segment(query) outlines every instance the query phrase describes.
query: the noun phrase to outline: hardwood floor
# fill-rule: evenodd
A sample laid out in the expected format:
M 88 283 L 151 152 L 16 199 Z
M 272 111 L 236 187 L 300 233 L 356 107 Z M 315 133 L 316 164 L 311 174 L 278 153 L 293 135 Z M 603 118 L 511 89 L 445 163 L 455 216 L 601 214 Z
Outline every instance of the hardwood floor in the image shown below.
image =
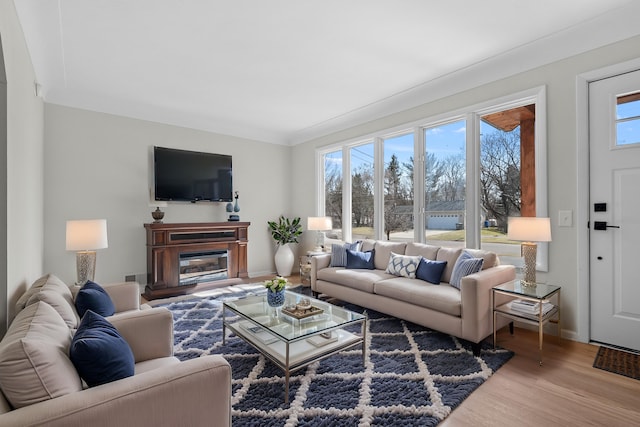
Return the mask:
M 592 367 L 599 346 L 570 341 L 548 335 L 544 337 L 543 366 L 538 364 L 537 332 L 516 328 L 513 337 L 505 327 L 498 334 L 498 345 L 515 351 L 514 357 L 502 367 L 447 417 L 441 426 L 587 426 L 640 426 L 640 381 L 604 371 Z

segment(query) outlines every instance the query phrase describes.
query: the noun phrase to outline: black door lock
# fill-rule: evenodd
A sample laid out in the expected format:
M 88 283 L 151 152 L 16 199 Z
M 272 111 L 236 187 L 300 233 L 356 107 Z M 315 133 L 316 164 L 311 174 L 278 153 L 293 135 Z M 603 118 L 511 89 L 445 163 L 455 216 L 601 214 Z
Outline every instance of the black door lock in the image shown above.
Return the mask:
M 606 231 L 608 227 L 609 228 L 620 228 L 619 226 L 615 226 L 607 225 L 607 222 L 605 221 L 595 221 L 594 224 L 594 230 L 602 230 Z

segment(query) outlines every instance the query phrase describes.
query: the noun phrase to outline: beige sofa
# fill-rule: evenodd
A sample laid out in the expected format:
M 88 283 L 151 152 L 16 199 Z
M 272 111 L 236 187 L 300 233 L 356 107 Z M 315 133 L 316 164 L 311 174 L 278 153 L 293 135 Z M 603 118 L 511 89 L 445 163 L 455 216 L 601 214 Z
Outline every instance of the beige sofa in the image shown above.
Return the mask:
M 231 367 L 221 356 L 208 356 L 181 362 L 173 356 L 173 321 L 171 313 L 164 308 L 139 309 L 139 288 L 137 283 L 122 283 L 104 286 L 116 309 L 116 314 L 107 318 L 131 347 L 135 362 L 135 375 L 88 389 L 82 381 L 69 358 L 69 347 L 74 331 L 72 324 L 77 314 L 73 305 L 73 291 L 53 275 L 47 275 L 37 281 L 18 302 L 17 307 L 19 311 L 0 344 L 0 425 L 4 427 L 15 426 L 122 426 L 126 425 L 147 426 L 172 425 L 207 426 L 229 426 L 231 422 Z
M 439 247 L 426 244 L 364 240 L 360 251 L 374 250 L 374 269 L 348 269 L 344 267 L 330 267 L 331 253 L 314 256 L 311 261 L 311 287 L 314 294 L 323 294 L 413 322 L 417 324 L 467 340 L 475 344 L 474 352 L 479 353 L 481 341 L 492 333 L 491 287 L 515 279 L 515 267 L 510 265 L 500 265 L 497 254 L 486 251 L 465 249 L 475 257 L 480 257 L 484 260 L 482 270 L 462 278 L 459 290 L 449 284 L 455 263 L 463 249 Z M 447 261 L 440 284 L 436 285 L 416 278 L 399 277 L 385 272 L 392 252 L 399 255 L 421 256 L 428 260 Z M 501 320 L 500 328 L 509 322 Z

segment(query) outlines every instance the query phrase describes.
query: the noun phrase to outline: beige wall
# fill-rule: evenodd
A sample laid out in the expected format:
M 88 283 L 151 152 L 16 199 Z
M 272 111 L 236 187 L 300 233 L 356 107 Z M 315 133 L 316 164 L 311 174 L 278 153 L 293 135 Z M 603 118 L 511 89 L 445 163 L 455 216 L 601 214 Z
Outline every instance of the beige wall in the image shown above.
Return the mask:
M 143 224 L 152 222 L 149 190 L 150 186 L 151 150 L 154 145 L 233 155 L 234 190 L 239 191 L 240 219 L 252 223 L 249 229 L 248 266 L 250 277 L 275 271 L 273 260 L 274 244 L 268 233 L 267 222 L 283 214 L 288 215 L 292 205 L 290 171 L 291 155 L 289 147 L 254 141 L 129 118 L 46 104 L 45 109 L 45 234 L 44 271 L 55 273 L 67 283 L 75 282 L 75 253 L 65 251 L 65 224 L 68 219 L 107 218 L 109 248 L 97 251 L 96 281 L 105 282 L 122 281 L 127 274 L 145 275 L 146 270 L 145 234 Z M 225 203 L 188 203 L 170 203 L 165 209 L 165 222 L 189 222 L 226 221 Z
M 6 253 L 0 253 L 3 261 L 0 265 L 0 335 L 4 334 L 6 324 L 4 320 L 13 316 L 12 309 L 15 301 L 28 285 L 42 273 L 43 255 L 43 101 L 35 96 L 34 83 L 36 79 L 16 12 L 12 0 L 0 0 L 0 31 L 7 81 L 6 92 L 7 110 L 6 141 L 6 159 L 2 159 L 0 169 L 2 173 L 3 189 L 6 184 L 6 195 L 0 203 L 0 235 L 6 233 Z M 0 252 L 5 250 L 4 245 Z
M 621 42 L 523 73 L 452 96 L 386 117 L 380 120 L 355 127 L 293 147 L 294 172 L 297 178 L 294 182 L 293 192 L 301 206 L 314 206 L 316 194 L 308 190 L 314 185 L 310 176 L 315 167 L 315 148 L 358 137 L 377 131 L 437 115 L 542 85 L 547 86 L 548 160 L 548 202 L 552 225 L 553 241 L 550 245 L 549 260 L 549 272 L 538 274 L 541 279 L 562 286 L 563 335 L 573 339 L 582 334 L 579 330 L 578 311 L 589 309 L 578 305 L 579 286 L 585 287 L 586 283 L 577 283 L 576 277 L 578 270 L 577 224 L 569 228 L 556 227 L 558 210 L 573 210 L 575 219 L 578 207 L 577 196 L 579 189 L 586 183 L 578 183 L 577 175 L 576 98 L 576 78 L 579 74 L 640 57 L 640 36 Z

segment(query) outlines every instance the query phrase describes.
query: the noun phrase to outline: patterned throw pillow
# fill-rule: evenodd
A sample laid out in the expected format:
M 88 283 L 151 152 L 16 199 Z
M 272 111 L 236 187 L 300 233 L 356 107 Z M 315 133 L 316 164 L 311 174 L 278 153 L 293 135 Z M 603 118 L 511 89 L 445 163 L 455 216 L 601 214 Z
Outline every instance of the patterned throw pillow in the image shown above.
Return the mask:
M 373 248 L 371 251 L 363 252 L 355 251 L 348 249 L 346 250 L 347 258 L 346 269 L 367 269 L 372 270 L 375 268 L 374 263 L 375 250 Z
M 447 264 L 447 261 L 436 261 L 422 258 L 418 266 L 416 273 L 416 278 L 434 284 L 439 285 L 441 281 L 444 270 Z
M 388 265 L 387 266 L 386 273 L 409 278 L 416 278 L 416 272 L 422 256 L 413 256 L 401 255 L 391 252 Z
M 347 249 L 355 251 L 359 249 L 360 242 L 358 241 L 352 243 L 336 244 L 332 244 L 331 251 L 331 258 L 330 267 L 345 267 L 347 263 L 347 255 L 346 251 Z
M 460 290 L 461 283 L 461 279 L 466 276 L 472 274 L 479 272 L 482 268 L 484 262 L 483 258 L 475 258 L 464 250 L 455 263 L 451 277 L 450 285 Z

